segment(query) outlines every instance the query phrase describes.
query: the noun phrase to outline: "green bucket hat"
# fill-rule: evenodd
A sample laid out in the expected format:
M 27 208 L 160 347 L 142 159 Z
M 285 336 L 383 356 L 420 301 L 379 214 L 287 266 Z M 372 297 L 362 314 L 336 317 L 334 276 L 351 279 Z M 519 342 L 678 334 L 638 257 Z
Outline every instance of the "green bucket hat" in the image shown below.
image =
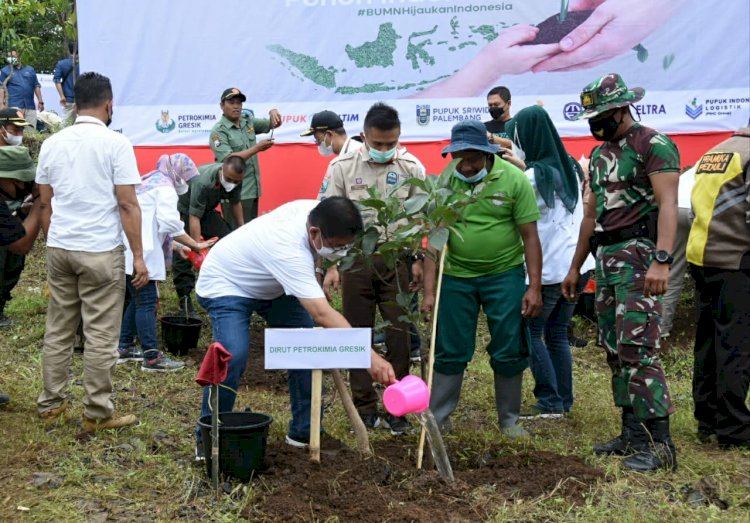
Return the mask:
M 24 146 L 4 146 L 0 148 L 0 178 L 16 179 L 25 182 L 34 181 L 36 172 L 35 165 L 31 158 L 28 148 Z
M 620 75 L 616 73 L 611 73 L 600 78 L 587 85 L 582 91 L 580 96 L 581 104 L 584 110 L 576 115 L 575 114 L 574 120 L 591 118 L 615 108 L 623 107 L 639 101 L 645 96 L 645 90 L 639 86 L 632 89 L 628 89 L 624 81 Z

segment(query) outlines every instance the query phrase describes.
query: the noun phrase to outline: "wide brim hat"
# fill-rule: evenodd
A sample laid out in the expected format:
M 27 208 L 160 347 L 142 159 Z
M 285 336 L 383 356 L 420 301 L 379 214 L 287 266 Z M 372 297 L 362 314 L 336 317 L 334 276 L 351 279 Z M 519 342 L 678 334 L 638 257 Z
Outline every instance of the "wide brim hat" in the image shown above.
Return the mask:
M 454 125 L 451 131 L 451 143 L 442 150 L 442 156 L 444 157 L 449 153 L 467 150 L 476 150 L 493 154 L 499 152 L 500 147 L 489 142 L 486 128 L 482 122 L 475 120 L 466 120 Z
M 4 146 L 0 148 L 0 178 L 11 179 L 15 179 L 24 182 L 29 182 L 35 180 L 36 169 L 35 165 L 26 146 Z
M 629 89 L 620 75 L 616 73 L 611 73 L 600 78 L 589 84 L 581 91 L 580 100 L 584 110 L 575 115 L 572 119 L 589 119 L 613 109 L 623 107 L 640 101 L 645 95 L 645 89 L 638 87 Z

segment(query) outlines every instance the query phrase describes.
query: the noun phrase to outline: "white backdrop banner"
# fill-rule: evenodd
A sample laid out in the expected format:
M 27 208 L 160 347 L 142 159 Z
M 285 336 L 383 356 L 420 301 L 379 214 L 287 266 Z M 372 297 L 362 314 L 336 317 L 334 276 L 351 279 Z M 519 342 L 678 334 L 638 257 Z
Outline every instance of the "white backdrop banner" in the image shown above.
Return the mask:
M 114 128 L 121 130 L 137 145 L 207 145 L 209 130 L 220 117 L 219 96 L 226 87 L 239 87 L 248 97 L 245 107 L 261 118 L 272 108 L 280 110 L 285 122 L 274 134 L 278 142 L 308 141 L 298 134 L 309 127 L 312 114 L 327 108 L 340 114 L 349 133 L 360 132 L 366 111 L 373 102 L 385 101 L 400 110 L 404 140 L 444 140 L 456 122 L 466 119 L 489 120 L 485 95 L 496 84 L 511 89 L 513 111 L 541 101 L 564 136 L 588 135 L 587 124 L 570 120 L 578 109 L 579 93 L 591 80 L 610 72 L 619 72 L 630 86 L 644 86 L 647 96 L 634 107 L 648 125 L 670 133 L 728 130 L 747 124 L 750 113 L 750 2 L 746 0 L 572 0 L 565 22 L 559 22 L 560 0 L 487 1 L 465 0 L 179 0 L 78 0 L 79 45 L 82 71 L 94 70 L 111 77 L 115 94 Z M 579 24 L 595 36 L 573 51 L 562 52 L 560 43 Z M 535 38 L 555 43 L 538 43 Z

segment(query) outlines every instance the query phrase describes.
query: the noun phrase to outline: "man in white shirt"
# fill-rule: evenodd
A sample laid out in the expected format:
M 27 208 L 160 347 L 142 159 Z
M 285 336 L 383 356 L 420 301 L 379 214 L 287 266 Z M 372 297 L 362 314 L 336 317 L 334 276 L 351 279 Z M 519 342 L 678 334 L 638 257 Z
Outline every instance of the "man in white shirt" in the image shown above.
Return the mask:
M 112 88 L 108 78 L 90 71 L 80 76 L 75 87 L 75 101 L 78 113 L 75 123 L 46 140 L 41 149 L 36 178 L 39 187 L 42 224 L 47 240 L 47 261 L 49 297 L 42 363 L 44 388 L 37 401 L 39 417 L 49 423 L 62 415 L 68 407 L 65 391 L 68 383 L 74 337 L 79 321 L 83 321 L 86 342 L 84 357 L 84 409 L 83 432 L 118 428 L 135 423 L 137 419 L 134 415 L 114 416 L 112 373 L 118 359 L 117 346 L 121 323 L 125 284 L 125 261 L 122 235 L 124 231 L 133 253 L 133 284 L 137 289 L 148 283 L 148 272 L 144 263 L 141 238 L 141 214 L 135 191 L 140 179 L 131 143 L 123 135 L 107 129 L 112 117 Z
M 313 200 L 299 200 L 287 203 L 239 228 L 216 244 L 202 265 L 196 288 L 199 304 L 207 310 L 211 318 L 214 340 L 220 343 L 232 354 L 226 379 L 220 389 L 219 412 L 232 411 L 238 385 L 247 363 L 250 341 L 250 320 L 254 311 L 265 319 L 271 327 L 310 328 L 316 325 L 327 328 L 350 328 L 349 322 L 329 304 L 315 276 L 315 263 L 318 256 L 333 262 L 343 257 L 363 228 L 361 216 L 355 204 L 347 198 L 332 197 L 320 202 Z M 307 446 L 310 432 L 311 374 L 310 370 L 288 370 L 288 378 L 292 417 L 286 440 L 288 444 L 299 447 Z M 392 366 L 373 351 L 369 372 L 379 383 L 390 384 L 396 380 Z M 204 390 L 201 416 L 209 415 L 207 386 Z M 200 460 L 203 456 L 200 433 L 197 432 L 196 458 Z

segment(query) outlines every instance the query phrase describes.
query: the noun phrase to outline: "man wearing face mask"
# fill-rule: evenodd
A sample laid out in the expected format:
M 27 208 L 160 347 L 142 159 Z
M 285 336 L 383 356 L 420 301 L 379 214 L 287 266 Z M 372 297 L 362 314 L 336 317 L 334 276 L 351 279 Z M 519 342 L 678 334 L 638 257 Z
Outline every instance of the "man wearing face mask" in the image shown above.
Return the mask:
M 350 323 L 330 306 L 315 276 L 315 263 L 319 257 L 334 261 L 346 253 L 362 230 L 362 219 L 356 205 L 345 197 L 331 197 L 324 201 L 300 200 L 287 203 L 245 225 L 217 244 L 209 253 L 201 269 L 196 288 L 199 302 L 211 316 L 214 340 L 220 343 L 232 354 L 226 379 L 219 391 L 219 411 L 232 411 L 238 386 L 248 360 L 250 345 L 250 321 L 254 312 L 265 319 L 270 327 L 310 328 L 316 325 L 325 328 L 350 328 Z M 305 448 L 309 443 L 312 380 L 310 370 L 288 370 L 288 380 L 292 416 L 286 438 L 288 445 Z M 395 382 L 394 368 L 372 350 L 369 374 L 377 381 L 386 385 Z M 208 396 L 210 387 L 205 387 L 201 415 L 209 415 Z M 196 431 L 196 459 L 203 459 L 200 432 Z M 262 346 L 253 349 L 263 351 Z
M 644 472 L 663 468 L 674 471 L 677 467 L 676 452 L 670 434 L 669 417 L 674 411 L 666 379 L 658 357 L 662 295 L 666 292 L 678 217 L 677 192 L 680 166 L 678 149 L 668 137 L 635 121 L 630 113 L 630 105 L 642 99 L 646 92 L 641 88 L 628 89 L 622 78 L 613 72 L 585 86 L 581 94 L 582 111 L 576 117 L 588 119 L 592 136 L 603 143 L 592 151 L 589 167 L 593 197 L 587 204 L 575 254 L 568 274 L 562 284 L 563 296 L 574 300 L 581 266 L 590 251 L 595 255 L 597 289 L 596 304 L 600 341 L 604 346 L 612 373 L 612 389 L 615 405 L 621 409 L 622 433 L 610 441 L 594 446 L 594 453 L 630 456 L 623 463 L 627 469 Z
M 35 173 L 35 169 L 27 148 L 18 146 L 2 146 L 0 150 L 0 263 L 10 255 L 22 256 L 30 251 L 38 235 L 41 224 L 39 203 L 33 203 L 28 215 L 24 219 L 17 210 L 11 210 L 10 204 L 22 201 L 30 192 Z M 6 404 L 10 400 L 7 395 L 0 393 L 0 405 Z M 7 326 L 1 324 L 4 318 L 0 313 L 0 326 Z M 2 274 L 1 278 L 4 286 L 6 276 Z
M 9 50 L 6 59 L 7 65 L 0 70 L 0 84 L 6 87 L 0 90 L 0 108 L 7 106 L 21 109 L 24 115 L 25 120 L 29 122 L 32 128 L 36 128 L 37 120 L 37 107 L 39 111 L 44 111 L 44 103 L 42 99 L 41 86 L 34 68 L 30 66 L 22 64 L 16 50 Z M 34 99 L 35 94 L 38 102 L 35 108 Z
M 250 111 L 250 116 L 243 115 L 243 104 L 247 97 L 237 88 L 228 88 L 221 95 L 220 104 L 223 114 L 222 118 L 213 127 L 210 134 L 209 144 L 214 153 L 215 159 L 218 163 L 231 154 L 239 155 L 246 163 L 241 191 L 241 202 L 243 217 L 241 222 L 234 221 L 233 213 L 228 212 L 228 206 L 224 206 L 224 213 L 233 229 L 256 218 L 258 214 L 258 200 L 261 194 L 261 186 L 260 173 L 257 155 L 273 146 L 274 142 L 272 138 L 262 140 L 256 143 L 256 133 L 266 133 L 281 126 L 282 120 L 280 113 L 275 109 L 269 110 L 269 118 L 255 118 Z
M 0 247 L 0 328 L 11 326 L 11 321 L 4 313 L 5 305 L 11 300 L 11 292 L 17 284 L 24 268 L 25 258 L 24 253 L 20 254 L 6 247 Z M 23 128 L 31 125 L 23 119 L 23 114 L 19 109 L 11 108 L 0 109 L 0 149 L 9 155 L 11 151 L 25 151 L 25 156 L 28 156 L 28 150 L 24 147 L 19 147 L 22 141 Z M 22 220 L 31 206 L 28 196 L 33 179 L 26 182 L 27 187 L 17 189 L 11 197 L 8 190 L 3 195 L 5 204 L 12 214 Z M 9 169 L 8 165 L 0 164 L 0 169 Z M 34 167 L 29 156 L 28 162 Z M 4 164 L 8 163 L 10 159 L 5 159 Z
M 449 430 L 451 415 L 458 403 L 466 367 L 473 357 L 476 346 L 476 329 L 480 308 L 485 312 L 491 338 L 487 347 L 494 376 L 496 411 L 501 432 L 510 439 L 529 435 L 518 423 L 522 394 L 522 377 L 531 349 L 531 341 L 524 320 L 538 316 L 542 306 L 541 286 L 542 254 L 536 223 L 540 216 L 532 186 L 524 173 L 498 155 L 499 147 L 489 143 L 484 126 L 476 120 L 466 120 L 455 125 L 451 132 L 451 143 L 443 151 L 443 156 L 451 152 L 454 161 L 448 168 L 453 172 L 448 185 L 455 192 L 483 192 L 501 196 L 503 200 L 481 199 L 463 209 L 463 220 L 456 225 L 458 233 L 450 235 L 442 284 L 441 304 L 437 324 L 434 376 L 430 407 L 441 430 Z M 434 303 L 435 280 L 425 278 L 425 300 L 428 306 Z M 434 259 L 425 258 L 425 272 L 434 274 Z M 528 289 L 524 279 L 528 270 Z
M 399 182 L 414 177 L 424 179 L 424 169 L 416 158 L 401 147 L 399 143 L 401 128 L 397 111 L 386 104 L 378 103 L 370 108 L 364 120 L 363 147 L 356 151 L 340 156 L 330 163 L 319 196 L 320 201 L 335 196 L 344 196 L 355 201 L 369 198 L 368 188 L 375 185 L 383 195 Z M 352 325 L 359 327 L 373 327 L 375 318 L 375 306 L 379 307 L 383 319 L 392 323 L 386 331 L 387 359 L 394 367 L 398 380 L 408 374 L 410 361 L 409 325 L 399 318 L 405 313 L 395 302 L 399 289 L 409 289 L 409 276 L 406 258 L 396 271 L 387 267 L 381 257 L 375 256 L 370 264 L 361 259 L 356 261 L 352 269 L 343 275 L 343 314 Z M 390 429 L 393 436 L 408 432 L 410 426 L 407 419 L 390 415 L 383 421 L 377 413 L 378 397 L 366 372 L 353 369 L 350 374 L 353 401 L 366 426 L 372 429 L 382 425 Z M 339 287 L 340 277 L 335 265 L 327 270 L 323 283 L 324 291 L 328 294 Z M 422 261 L 417 259 L 412 266 L 412 287 L 421 287 L 423 274 Z M 414 186 L 403 185 L 393 195 L 403 202 L 418 192 Z M 363 216 L 366 227 L 373 218 L 370 213 Z
M 110 79 L 98 73 L 88 71 L 79 77 L 74 88 L 77 117 L 74 124 L 49 137 L 41 147 L 36 178 L 39 187 L 42 224 L 47 240 L 47 279 L 49 299 L 42 357 L 43 390 L 37 400 L 38 415 L 47 424 L 64 416 L 69 406 L 66 390 L 69 381 L 74 339 L 78 325 L 82 320 L 85 339 L 83 366 L 84 403 L 82 426 L 84 432 L 115 429 L 136 423 L 138 418 L 131 414 L 118 416 L 114 414 L 112 372 L 118 358 L 116 350 L 121 323 L 125 288 L 125 257 L 123 239 L 124 232 L 133 255 L 132 286 L 138 290 L 148 282 L 149 276 L 144 260 L 141 238 L 141 213 L 135 189 L 141 183 L 132 143 L 122 134 L 108 129 L 113 113 L 113 95 Z
M 362 140 L 358 137 L 348 137 L 342 120 L 335 112 L 326 110 L 313 114 L 310 128 L 299 135 L 303 137 L 308 136 L 312 136 L 317 146 L 320 155 L 326 157 L 337 155 L 344 155 L 359 149 L 362 145 Z
M 487 95 L 487 101 L 490 115 L 492 119 L 484 123 L 487 130 L 489 142 L 509 149 L 512 147 L 512 143 L 505 130 L 506 123 L 512 118 L 511 113 L 511 94 L 509 89 L 504 86 L 498 86 L 491 89 Z
M 185 231 L 197 242 L 201 242 L 201 236 L 206 239 L 215 237 L 222 238 L 228 235 L 232 230 L 227 216 L 223 217 L 215 208 L 222 201 L 226 201 L 235 223 L 242 227 L 244 220 L 241 203 L 241 193 L 246 164 L 239 155 L 229 155 L 222 162 L 203 165 L 198 168 L 199 175 L 188 182 L 189 188 L 178 197 L 178 208 L 181 219 L 185 225 Z M 173 279 L 183 314 L 196 315 L 191 295 L 195 285 L 195 277 L 192 266 L 187 260 L 179 258 L 174 260 L 173 271 Z

